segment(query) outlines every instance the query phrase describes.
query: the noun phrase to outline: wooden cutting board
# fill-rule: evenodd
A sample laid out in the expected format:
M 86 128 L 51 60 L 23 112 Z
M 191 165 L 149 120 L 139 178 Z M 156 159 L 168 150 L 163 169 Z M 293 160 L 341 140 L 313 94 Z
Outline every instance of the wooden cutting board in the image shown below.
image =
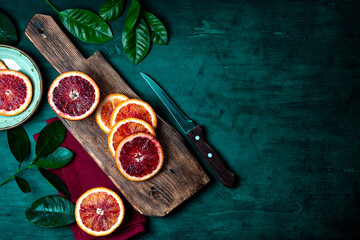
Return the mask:
M 158 116 L 158 126 L 156 130 L 157 137 L 163 148 L 164 154 L 164 164 L 160 172 L 153 178 L 143 182 L 133 182 L 128 180 L 119 172 L 107 146 L 107 135 L 97 125 L 93 114 L 89 117 L 80 121 L 61 120 L 98 165 L 117 187 L 132 206 L 141 213 L 148 216 L 164 216 L 195 193 L 209 182 L 209 178 L 186 146 L 183 138 L 174 128 Z M 98 51 L 86 60 L 56 23 L 51 16 L 37 14 L 32 18 L 25 31 L 26 36 L 59 73 L 70 71 L 81 71 L 92 77 L 99 86 L 102 98 L 111 93 L 121 93 L 126 95 L 130 98 L 139 98 L 134 92 Z

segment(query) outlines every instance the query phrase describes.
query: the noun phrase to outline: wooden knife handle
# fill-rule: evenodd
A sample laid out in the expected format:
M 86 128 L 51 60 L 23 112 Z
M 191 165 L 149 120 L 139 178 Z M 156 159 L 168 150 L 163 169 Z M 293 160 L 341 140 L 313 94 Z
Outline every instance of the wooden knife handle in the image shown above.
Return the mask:
M 235 174 L 229 170 L 220 156 L 206 141 L 204 136 L 203 129 L 199 126 L 197 126 L 187 134 L 190 140 L 196 148 L 200 153 L 208 165 L 219 180 L 224 186 L 229 188 L 233 186 L 234 182 Z

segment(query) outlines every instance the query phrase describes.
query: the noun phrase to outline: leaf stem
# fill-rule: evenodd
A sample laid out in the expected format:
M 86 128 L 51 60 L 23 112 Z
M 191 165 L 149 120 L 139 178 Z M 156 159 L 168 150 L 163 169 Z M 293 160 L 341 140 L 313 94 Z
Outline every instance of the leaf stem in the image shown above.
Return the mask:
M 16 174 L 10 177 L 0 184 L 0 186 L 4 185 L 4 184 L 16 176 L 18 173 L 16 173 Z
M 31 167 L 33 166 L 30 165 L 25 168 L 19 171 L 19 169 L 16 174 L 13 175 L 0 184 L 0 186 L 4 185 L 4 184 L 13 178 L 17 175 L 30 168 Z
M 59 15 L 61 13 L 47 0 L 45 1 L 49 4 L 47 5 L 50 5 L 51 9 L 52 7 L 54 11 L 55 10 Z
M 37 166 L 32 165 L 38 158 L 39 157 L 39 153 L 38 153 L 33 160 L 28 166 L 21 170 L 20 169 L 21 164 L 20 162 L 19 167 L 16 174 L 13 175 L 0 184 L 0 186 L 4 185 L 5 183 L 9 181 L 17 175 L 30 168 L 35 168 L 33 167 L 37 168 Z
M 33 164 L 38 158 L 40 153 L 41 153 L 45 146 L 43 146 L 40 150 L 35 156 L 35 158 L 31 161 L 29 166 L 28 167 L 34 166 L 33 165 Z
M 30 164 L 30 167 L 38 158 L 38 153 Z

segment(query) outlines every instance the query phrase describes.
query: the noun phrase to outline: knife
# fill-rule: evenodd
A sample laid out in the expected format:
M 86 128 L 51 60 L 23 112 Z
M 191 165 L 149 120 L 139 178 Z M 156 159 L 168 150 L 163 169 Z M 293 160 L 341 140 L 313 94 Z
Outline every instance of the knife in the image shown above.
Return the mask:
M 200 126 L 195 124 L 193 120 L 189 119 L 176 105 L 162 89 L 150 77 L 143 73 L 140 73 L 141 75 L 150 86 L 166 107 L 179 125 L 181 129 L 187 136 L 192 143 L 199 152 L 208 165 L 219 180 L 224 186 L 229 188 L 233 186 L 234 182 L 235 174 L 229 170 L 220 156 L 205 140 L 203 130 Z

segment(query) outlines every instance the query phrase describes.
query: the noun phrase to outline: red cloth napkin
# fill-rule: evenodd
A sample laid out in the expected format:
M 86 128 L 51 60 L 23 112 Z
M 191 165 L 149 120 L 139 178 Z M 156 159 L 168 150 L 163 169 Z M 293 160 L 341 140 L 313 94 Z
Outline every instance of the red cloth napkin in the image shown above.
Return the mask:
M 144 232 L 145 217 L 132 208 L 121 195 L 119 191 L 106 175 L 103 172 L 72 135 L 68 131 L 65 140 L 61 146 L 71 150 L 75 155 L 73 160 L 65 166 L 59 169 L 51 170 L 54 173 L 66 184 L 71 195 L 71 200 L 75 203 L 76 201 L 83 193 L 92 188 L 99 187 L 105 187 L 111 189 L 121 196 L 125 206 L 125 217 L 120 227 L 111 234 L 103 237 L 96 237 L 89 235 L 80 229 L 76 223 L 72 224 L 71 227 L 75 240 L 89 240 L 93 239 L 110 240 L 119 240 L 128 239 Z M 60 120 L 57 118 L 53 118 L 46 121 L 48 123 Z M 38 134 L 33 136 L 36 142 Z

